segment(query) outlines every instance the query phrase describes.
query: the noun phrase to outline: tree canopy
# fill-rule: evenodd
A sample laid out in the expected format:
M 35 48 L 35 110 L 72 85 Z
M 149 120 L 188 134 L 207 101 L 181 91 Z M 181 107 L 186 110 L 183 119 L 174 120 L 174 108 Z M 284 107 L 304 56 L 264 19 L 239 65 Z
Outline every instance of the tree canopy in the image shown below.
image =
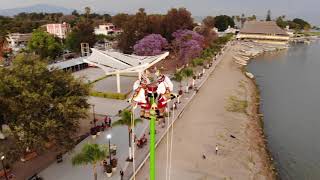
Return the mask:
M 137 42 L 134 46 L 134 53 L 138 55 L 145 56 L 152 56 L 161 54 L 162 50 L 168 45 L 167 40 L 160 35 L 158 34 L 152 34 L 145 36 L 145 37 Z
M 29 54 L 20 54 L 15 59 L 11 68 L 0 68 L 0 102 L 5 123 L 7 123 L 12 131 L 13 137 L 17 140 L 19 145 L 15 150 L 23 151 L 27 148 L 38 150 L 42 150 L 48 142 L 54 143 L 62 149 L 69 149 L 73 147 L 75 134 L 78 130 L 79 126 L 79 119 L 86 117 L 88 106 L 87 99 L 89 92 L 89 85 L 83 84 L 80 80 L 76 80 L 71 74 L 58 70 L 49 70 L 46 63 L 36 56 Z
M 189 62 L 189 60 L 199 56 L 204 46 L 204 37 L 201 35 L 193 31 L 189 30 L 179 30 L 173 33 L 173 37 L 175 38 L 173 42 L 174 49 L 176 50 L 178 54 L 182 64 L 185 64 Z
M 81 43 L 89 43 L 90 47 L 94 45 L 96 41 L 96 37 L 94 34 L 94 28 L 92 24 L 90 22 L 86 21 L 81 21 L 83 22 L 79 22 L 73 29 L 71 33 L 69 33 L 66 39 L 66 45 L 68 49 L 73 51 L 76 52 L 80 52 L 81 49 L 80 46 Z
M 271 17 L 271 10 L 268 10 L 266 18 L 266 21 L 271 21 L 272 20 Z
M 107 148 L 97 144 L 85 144 L 82 148 L 81 152 L 76 155 L 72 158 L 72 163 L 74 166 L 91 164 L 93 165 L 94 177 L 95 180 L 97 180 L 97 166 L 99 162 L 107 158 L 108 152 Z
M 210 28 L 214 28 L 215 24 L 215 18 L 211 16 L 207 16 L 207 17 L 202 20 L 204 21 L 202 21 L 204 25 Z
M 299 29 L 302 30 L 309 30 L 311 27 L 311 25 L 307 22 L 305 20 L 298 18 L 296 18 L 292 20 L 292 22 L 297 24 Z
M 234 27 L 235 23 L 233 19 L 229 16 L 225 15 L 219 15 L 221 16 L 216 16 L 215 19 L 215 27 L 218 28 L 219 31 L 224 31 L 229 27 L 227 26 Z
M 62 46 L 58 40 L 52 35 L 48 33 L 41 30 L 35 30 L 32 34 L 32 36 L 29 42 L 28 43 L 28 48 L 32 51 L 34 52 L 42 58 L 54 59 L 60 55 L 62 51 Z

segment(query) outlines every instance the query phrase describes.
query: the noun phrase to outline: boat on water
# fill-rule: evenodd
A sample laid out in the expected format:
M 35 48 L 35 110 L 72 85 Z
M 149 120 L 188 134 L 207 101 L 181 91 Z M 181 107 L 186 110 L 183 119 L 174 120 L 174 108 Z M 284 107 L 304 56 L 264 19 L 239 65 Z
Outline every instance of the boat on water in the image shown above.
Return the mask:
M 254 75 L 253 74 L 249 72 L 245 72 L 245 74 L 248 78 L 253 79 L 254 77 Z

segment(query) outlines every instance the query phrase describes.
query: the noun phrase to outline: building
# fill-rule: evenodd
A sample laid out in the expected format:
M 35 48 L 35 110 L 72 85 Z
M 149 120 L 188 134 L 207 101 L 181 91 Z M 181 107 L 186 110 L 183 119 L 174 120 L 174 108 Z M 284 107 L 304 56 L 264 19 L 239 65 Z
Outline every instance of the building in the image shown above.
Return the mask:
M 294 30 L 291 30 L 288 25 L 287 25 L 285 29 L 287 33 L 288 33 L 290 37 L 294 37 Z
M 47 32 L 54 35 L 54 36 L 58 37 L 62 39 L 64 39 L 68 36 L 67 35 L 71 30 L 71 28 L 69 24 L 64 22 L 65 23 L 55 24 L 47 24 L 46 27 Z
M 28 43 L 31 38 L 32 34 L 30 33 L 26 34 L 16 33 L 12 33 L 10 34 L 9 34 L 7 38 L 8 46 L 10 48 L 14 51 L 19 51 L 21 49 L 26 47 Z
M 107 23 L 107 24 L 100 25 L 96 28 L 94 29 L 94 33 L 97 35 L 101 34 L 104 35 L 108 36 L 109 35 L 116 35 L 121 33 L 122 31 L 122 30 L 115 27 L 116 26 L 111 23 Z
M 49 70 L 53 69 L 57 69 L 61 70 L 74 72 L 79 71 L 83 69 L 85 69 L 89 67 L 88 63 L 86 62 L 84 62 L 84 58 L 82 57 L 78 57 L 80 58 L 69 59 L 71 60 L 62 61 L 51 64 L 47 66 Z
M 240 31 L 237 36 L 237 39 L 242 40 L 248 40 L 252 41 L 265 43 L 280 44 L 287 44 L 289 40 L 289 35 L 286 31 L 282 29 L 273 21 L 248 21 L 246 22 L 245 22 L 244 26 Z

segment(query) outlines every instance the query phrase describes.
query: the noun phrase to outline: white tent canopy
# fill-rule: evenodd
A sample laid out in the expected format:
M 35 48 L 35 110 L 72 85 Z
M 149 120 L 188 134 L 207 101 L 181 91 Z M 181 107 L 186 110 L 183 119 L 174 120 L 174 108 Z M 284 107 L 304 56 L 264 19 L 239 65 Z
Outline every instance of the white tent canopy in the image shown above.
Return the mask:
M 108 75 L 112 75 L 116 74 L 117 78 L 117 92 L 120 93 L 120 74 L 123 73 L 136 73 L 140 76 L 142 72 L 157 63 L 166 58 L 169 54 L 169 52 L 166 52 L 162 54 L 154 56 L 140 56 L 124 54 L 116 51 L 102 51 L 92 48 L 92 54 L 84 59 L 84 62 L 94 65 L 104 70 L 107 76 Z

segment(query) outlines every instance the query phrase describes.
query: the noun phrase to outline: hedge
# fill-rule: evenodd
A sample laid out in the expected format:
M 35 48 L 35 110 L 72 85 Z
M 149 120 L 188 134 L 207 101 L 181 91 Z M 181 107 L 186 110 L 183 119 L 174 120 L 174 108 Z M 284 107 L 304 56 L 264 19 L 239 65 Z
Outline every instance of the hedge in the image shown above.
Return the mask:
M 90 96 L 100 97 L 105 98 L 116 99 L 121 100 L 125 100 L 130 92 L 125 94 L 121 93 L 104 92 L 93 91 L 91 91 L 90 94 Z

